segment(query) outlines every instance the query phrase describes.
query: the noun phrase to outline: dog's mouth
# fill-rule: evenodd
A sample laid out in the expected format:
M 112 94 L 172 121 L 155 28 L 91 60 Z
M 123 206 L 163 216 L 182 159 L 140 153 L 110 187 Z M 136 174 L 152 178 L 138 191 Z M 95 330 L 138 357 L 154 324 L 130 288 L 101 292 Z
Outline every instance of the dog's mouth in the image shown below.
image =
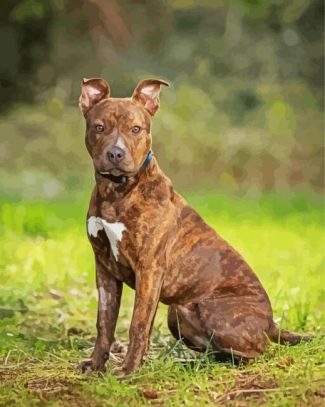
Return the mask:
M 142 164 L 139 168 L 134 168 L 131 170 L 127 170 L 123 168 L 116 166 L 115 166 L 111 168 L 96 168 L 96 165 L 95 167 L 97 174 L 105 178 L 111 179 L 114 178 L 114 179 L 119 178 L 123 178 L 127 179 L 135 176 L 140 172 L 150 163 L 152 156 L 152 152 L 150 149 L 145 159 Z
M 121 169 L 117 167 L 111 169 L 100 171 L 102 170 L 97 170 L 97 173 L 104 177 L 108 177 L 112 176 L 116 177 L 125 176 L 129 177 L 135 174 L 137 172 L 131 171 L 126 171 Z
M 136 174 L 137 173 L 122 171 L 118 169 L 114 168 L 114 170 L 106 171 L 96 171 L 101 177 L 115 183 L 119 184 L 123 184 L 127 183 L 128 179 Z

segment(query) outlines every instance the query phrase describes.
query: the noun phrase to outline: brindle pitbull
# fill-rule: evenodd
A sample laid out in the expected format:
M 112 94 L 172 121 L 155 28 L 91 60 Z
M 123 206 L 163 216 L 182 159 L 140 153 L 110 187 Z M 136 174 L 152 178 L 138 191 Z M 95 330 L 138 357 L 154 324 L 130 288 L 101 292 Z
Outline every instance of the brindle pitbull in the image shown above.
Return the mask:
M 255 358 L 263 352 L 269 339 L 277 342 L 295 344 L 311 338 L 279 329 L 273 321 L 272 310 L 268 296 L 254 272 L 238 253 L 210 227 L 202 219 L 173 188 L 171 182 L 160 169 L 152 153 L 151 118 L 159 108 L 160 85 L 168 85 L 166 81 L 150 79 L 139 83 L 131 98 L 111 98 L 108 83 L 102 79 L 83 79 L 80 106 L 86 120 L 86 145 L 94 164 L 96 185 L 92 194 L 87 217 L 88 235 L 94 251 L 96 264 L 96 278 L 99 297 L 97 325 L 98 335 L 91 359 L 82 363 L 82 371 L 95 370 L 103 371 L 113 342 L 120 304 L 123 282 L 135 289 L 135 304 L 129 334 L 129 346 L 122 366 L 114 372 L 122 376 L 138 368 L 146 352 L 159 300 L 169 305 L 168 326 L 174 336 L 184 341 L 187 346 L 198 351 L 205 351 L 209 346 L 217 351 L 247 360 Z

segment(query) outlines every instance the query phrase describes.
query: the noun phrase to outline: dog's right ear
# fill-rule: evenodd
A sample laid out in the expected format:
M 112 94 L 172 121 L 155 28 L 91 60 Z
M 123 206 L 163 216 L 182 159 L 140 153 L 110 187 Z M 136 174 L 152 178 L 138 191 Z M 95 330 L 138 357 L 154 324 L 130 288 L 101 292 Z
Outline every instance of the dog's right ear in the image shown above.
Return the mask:
M 84 78 L 81 84 L 81 94 L 79 100 L 79 105 L 80 109 L 84 115 L 96 104 L 102 100 L 109 98 L 110 92 L 109 84 L 104 80 L 100 78 L 94 78 L 88 79 Z

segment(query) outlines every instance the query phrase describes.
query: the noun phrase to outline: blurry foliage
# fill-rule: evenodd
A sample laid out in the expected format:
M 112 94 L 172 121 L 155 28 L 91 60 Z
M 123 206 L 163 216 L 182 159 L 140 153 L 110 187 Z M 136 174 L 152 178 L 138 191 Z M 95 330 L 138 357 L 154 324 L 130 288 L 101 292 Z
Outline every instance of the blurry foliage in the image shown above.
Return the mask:
M 2 0 L 0 14 L 0 53 L 5 56 L 0 63 L 0 108 L 3 112 L 0 121 L 0 158 L 2 166 L 1 184 L 9 194 L 15 194 L 17 189 L 50 197 L 60 192 L 64 186 L 82 185 L 92 166 L 83 146 L 83 120 L 76 108 L 81 77 L 104 76 L 111 84 L 113 96 L 129 96 L 138 80 L 151 76 L 164 77 L 172 82 L 173 88 L 162 93 L 162 109 L 154 120 L 154 149 L 164 170 L 180 185 L 187 186 L 194 183 L 213 182 L 227 188 L 311 188 L 320 192 L 323 185 L 323 2 L 319 0 L 206 0 L 199 2 L 184 0 L 158 0 L 154 2 L 128 0 L 104 2 L 100 0 Z

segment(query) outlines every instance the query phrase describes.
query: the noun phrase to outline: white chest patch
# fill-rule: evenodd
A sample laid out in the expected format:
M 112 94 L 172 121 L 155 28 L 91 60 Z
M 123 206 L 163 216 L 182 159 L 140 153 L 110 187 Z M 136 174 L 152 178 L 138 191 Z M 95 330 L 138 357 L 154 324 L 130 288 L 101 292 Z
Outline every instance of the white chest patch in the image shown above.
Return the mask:
M 116 261 L 119 254 L 117 244 L 122 240 L 123 232 L 127 229 L 123 223 L 119 222 L 110 223 L 99 217 L 91 216 L 88 220 L 88 234 L 91 236 L 97 237 L 100 230 L 104 230 L 110 242 L 111 248 L 114 257 Z

